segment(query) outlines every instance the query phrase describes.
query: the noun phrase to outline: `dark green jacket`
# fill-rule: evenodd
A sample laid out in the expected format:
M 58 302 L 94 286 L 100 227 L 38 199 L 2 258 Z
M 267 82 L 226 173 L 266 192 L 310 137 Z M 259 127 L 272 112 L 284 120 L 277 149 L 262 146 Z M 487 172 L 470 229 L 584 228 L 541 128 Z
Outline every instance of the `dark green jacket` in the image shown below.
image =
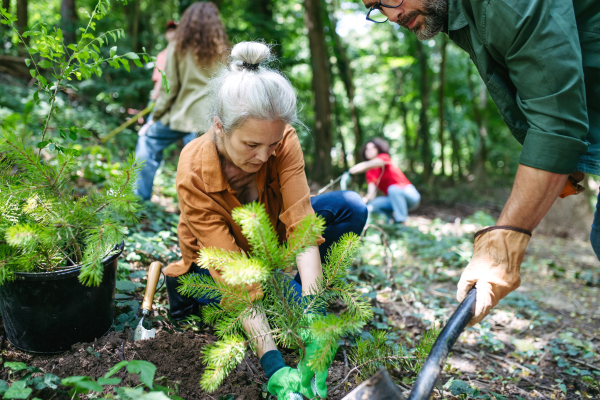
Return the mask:
M 571 173 L 575 170 L 600 175 L 600 0 L 449 0 L 448 34 L 450 39 L 470 55 L 512 134 L 523 146 L 519 162 L 525 165 L 557 173 Z

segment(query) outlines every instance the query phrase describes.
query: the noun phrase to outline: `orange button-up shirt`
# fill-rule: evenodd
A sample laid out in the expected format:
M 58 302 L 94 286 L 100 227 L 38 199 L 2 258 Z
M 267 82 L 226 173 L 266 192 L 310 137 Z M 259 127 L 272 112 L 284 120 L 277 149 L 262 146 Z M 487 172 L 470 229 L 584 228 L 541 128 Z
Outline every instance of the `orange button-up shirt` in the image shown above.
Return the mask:
M 232 189 L 223 174 L 216 146 L 212 139 L 212 130 L 187 145 L 181 153 L 177 170 L 176 185 L 181 211 L 178 227 L 179 244 L 182 252 L 182 260 L 169 265 L 164 271 L 167 276 L 176 277 L 185 274 L 198 257 L 198 251 L 205 247 L 215 247 L 231 251 L 250 251 L 248 242 L 242 233 L 241 227 L 236 224 L 232 217 L 232 210 L 242 205 L 236 197 L 236 191 Z M 285 130 L 283 138 L 272 155 L 257 173 L 257 183 L 260 203 L 264 205 L 281 242 L 286 240 L 296 225 L 306 216 L 314 213 L 310 200 L 310 191 L 307 183 L 303 153 L 295 129 L 288 125 Z M 220 280 L 220 273 L 211 268 L 210 273 L 214 279 Z M 258 285 L 254 285 L 248 288 L 253 296 L 257 293 Z M 317 244 L 323 243 L 324 239 L 320 238 Z

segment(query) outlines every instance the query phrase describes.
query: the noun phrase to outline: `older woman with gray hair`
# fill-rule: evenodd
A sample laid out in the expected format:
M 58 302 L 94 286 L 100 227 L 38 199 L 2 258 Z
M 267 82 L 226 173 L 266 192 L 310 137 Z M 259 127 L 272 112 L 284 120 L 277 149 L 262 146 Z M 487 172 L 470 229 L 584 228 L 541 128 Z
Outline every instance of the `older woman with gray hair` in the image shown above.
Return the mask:
M 232 49 L 231 60 L 210 83 L 213 105 L 211 115 L 211 128 L 207 133 L 184 148 L 179 159 L 176 183 L 181 212 L 178 229 L 182 260 L 165 268 L 171 313 L 175 319 L 182 319 L 210 302 L 203 298 L 186 298 L 177 292 L 178 278 L 185 274 L 210 274 L 213 279 L 220 279 L 219 271 L 200 269 L 195 263 L 199 249 L 206 247 L 215 247 L 230 251 L 249 251 L 248 243 L 232 217 L 232 209 L 248 203 L 258 202 L 264 205 L 280 238 L 284 240 L 307 214 L 317 213 L 325 220 L 326 228 L 318 244 L 310 248 L 297 259 L 298 276 L 289 283 L 299 296 L 311 295 L 310 289 L 322 275 L 321 264 L 329 246 L 347 232 L 361 233 L 367 218 L 367 208 L 357 193 L 349 191 L 332 192 L 311 198 L 305 174 L 304 158 L 300 143 L 292 124 L 297 123 L 297 99 L 290 82 L 279 72 L 268 67 L 266 63 L 273 60 L 270 50 L 265 44 L 254 42 L 240 42 Z M 310 387 L 303 389 L 292 385 L 301 385 L 298 370 L 286 367 L 271 335 L 267 334 L 256 340 L 255 347 L 269 381 L 269 387 L 274 395 L 292 392 L 314 393 Z M 246 332 L 269 332 L 268 323 L 264 315 L 246 319 L 242 324 Z M 321 382 L 317 382 L 318 393 L 325 398 L 326 386 L 323 377 Z M 261 296 L 258 288 L 248 287 L 251 296 Z

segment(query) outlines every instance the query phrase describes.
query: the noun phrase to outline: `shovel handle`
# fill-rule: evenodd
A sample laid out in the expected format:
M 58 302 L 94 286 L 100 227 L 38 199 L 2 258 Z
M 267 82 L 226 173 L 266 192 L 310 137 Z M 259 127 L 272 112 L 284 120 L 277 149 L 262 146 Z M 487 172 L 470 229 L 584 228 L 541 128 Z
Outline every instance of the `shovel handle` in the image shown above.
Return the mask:
M 425 400 L 429 399 L 434 388 L 442 367 L 452 347 L 475 313 L 476 289 L 472 288 L 458 308 L 452 315 L 439 335 L 430 352 L 424 364 L 410 393 L 409 400 Z
M 146 289 L 144 297 L 142 304 L 142 310 L 149 312 L 152 310 L 153 299 L 160 276 L 162 265 L 160 262 L 153 262 L 149 267 L 147 275 L 147 282 Z

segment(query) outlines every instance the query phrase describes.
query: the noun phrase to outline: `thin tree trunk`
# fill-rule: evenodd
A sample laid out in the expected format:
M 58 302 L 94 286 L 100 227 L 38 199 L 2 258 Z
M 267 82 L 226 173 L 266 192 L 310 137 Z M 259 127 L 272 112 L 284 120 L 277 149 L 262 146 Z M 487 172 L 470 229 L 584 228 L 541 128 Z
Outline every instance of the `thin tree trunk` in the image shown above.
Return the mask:
M 17 21 L 16 23 L 19 33 L 23 34 L 27 30 L 28 24 L 28 0 L 17 0 L 16 9 L 16 13 Z M 26 41 L 24 42 L 29 43 L 29 37 L 23 39 Z
M 420 41 L 417 41 L 417 45 L 421 76 L 420 83 L 421 110 L 419 120 L 419 134 L 418 136 L 422 142 L 421 150 L 423 162 L 423 181 L 428 182 L 430 177 L 432 174 L 432 157 L 429 136 L 429 125 L 427 113 L 429 105 L 429 92 L 427 72 L 427 63 L 428 59 L 425 48 Z
M 77 15 L 76 10 L 76 0 L 62 0 L 60 12 L 61 16 L 61 28 L 63 32 L 64 41 L 67 45 L 75 43 L 76 41 Z
M 461 164 L 460 153 L 460 147 L 459 142 L 456 137 L 456 133 L 451 130 L 450 132 L 452 147 L 452 163 L 453 165 L 452 170 L 452 174 L 454 177 L 454 172 L 456 168 L 457 179 L 455 180 L 460 181 L 463 175 Z
M 313 177 L 316 182 L 325 183 L 332 175 L 331 153 L 332 143 L 331 119 L 330 86 L 327 47 L 323 30 L 322 5 L 320 0 L 304 0 L 305 14 L 305 23 L 308 29 L 308 34 L 311 57 L 312 77 L 312 86 L 315 100 L 314 104 L 315 114 L 315 160 L 313 171 Z
M 486 173 L 485 168 L 485 163 L 487 156 L 487 148 L 486 144 L 487 132 L 487 126 L 480 112 L 485 105 L 486 95 L 484 85 L 480 86 L 480 92 L 476 93 L 471 79 L 467 79 L 470 95 L 472 101 L 473 115 L 477 126 L 479 143 L 472 159 L 471 165 L 471 169 L 474 175 L 477 176 Z
M 446 175 L 445 166 L 444 149 L 445 145 L 444 134 L 444 108 L 445 86 L 446 55 L 446 49 L 447 41 L 445 35 L 441 35 L 442 39 L 441 48 L 440 79 L 439 95 L 438 100 L 439 104 L 438 108 L 439 126 L 440 159 L 441 165 L 441 173 L 442 177 Z
M 134 52 L 138 52 L 139 40 L 139 28 L 141 8 L 140 5 L 141 0 L 135 0 L 133 20 L 131 28 L 131 47 Z
M 332 25 L 332 30 L 331 34 L 334 41 L 336 58 L 339 72 L 345 87 L 349 102 L 350 112 L 353 128 L 355 142 L 354 155 L 355 163 L 360 159 L 360 152 L 363 141 L 363 134 L 360 122 L 359 113 L 354 101 L 355 95 L 355 88 L 353 80 L 353 73 L 347 55 L 346 49 L 336 31 L 337 23 L 334 13 L 330 13 L 329 17 Z M 336 0 L 332 0 L 333 11 L 338 10 L 338 5 Z

